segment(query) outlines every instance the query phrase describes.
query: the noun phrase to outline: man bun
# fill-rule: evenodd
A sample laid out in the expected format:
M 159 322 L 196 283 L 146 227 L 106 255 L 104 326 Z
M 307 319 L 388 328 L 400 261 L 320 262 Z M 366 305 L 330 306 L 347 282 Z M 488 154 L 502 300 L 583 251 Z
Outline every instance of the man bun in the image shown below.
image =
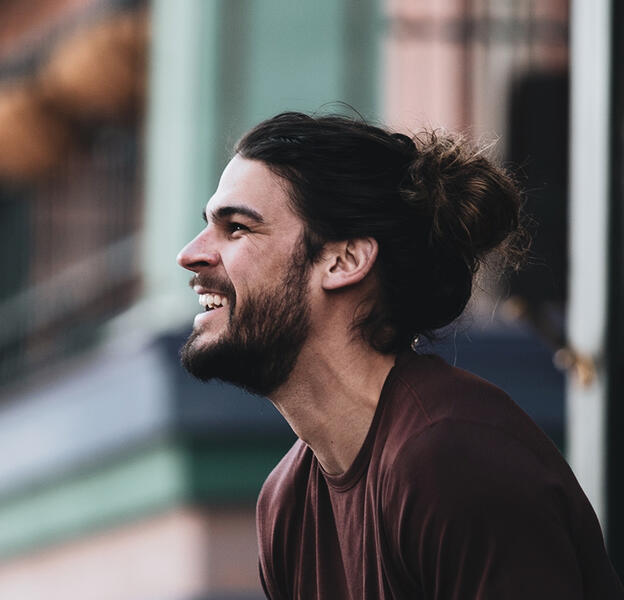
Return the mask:
M 398 141 L 411 152 L 412 158 L 400 187 L 401 197 L 410 209 L 411 217 L 419 222 L 426 216 L 429 220 L 426 247 L 427 259 L 420 275 L 432 291 L 425 311 L 429 318 L 428 330 L 439 328 L 453 321 L 463 310 L 471 295 L 473 277 L 487 255 L 497 248 L 505 267 L 519 268 L 522 261 L 523 250 L 517 244 L 521 236 L 520 217 L 522 198 L 514 179 L 509 173 L 486 156 L 485 149 L 473 144 L 460 135 L 437 131 L 422 132 L 411 139 L 403 135 Z
M 500 244 L 518 227 L 521 198 L 514 180 L 506 171 L 486 157 L 484 150 L 472 144 L 461 136 L 433 131 L 418 135 L 414 141 L 415 157 L 409 168 L 407 180 L 402 191 L 404 199 L 408 202 L 418 202 L 423 192 L 428 196 L 432 220 L 430 239 L 432 245 L 460 250 L 468 262 L 473 263 L 475 269 L 477 261 Z
M 452 322 L 464 309 L 471 295 L 474 275 L 490 251 L 499 250 L 505 264 L 517 267 L 524 251 L 520 222 L 521 195 L 511 175 L 486 156 L 485 151 L 456 135 L 438 132 L 424 132 L 412 137 L 368 124 L 362 120 L 330 115 L 312 116 L 299 113 L 283 113 L 259 124 L 239 140 L 236 150 L 242 157 L 261 161 L 289 184 L 293 209 L 304 221 L 304 242 L 308 261 L 318 260 L 325 242 L 370 237 L 377 239 L 379 251 L 373 275 L 377 280 L 376 297 L 365 299 L 353 325 L 373 348 L 383 353 L 397 353 L 408 348 L 415 334 L 432 336 L 434 331 Z

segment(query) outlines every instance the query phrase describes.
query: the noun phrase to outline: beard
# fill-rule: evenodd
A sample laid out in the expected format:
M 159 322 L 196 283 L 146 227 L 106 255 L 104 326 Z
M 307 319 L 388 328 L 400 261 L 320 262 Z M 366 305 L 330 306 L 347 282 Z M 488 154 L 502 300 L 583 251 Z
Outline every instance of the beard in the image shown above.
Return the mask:
M 285 275 L 278 285 L 269 290 L 263 290 L 248 298 L 235 315 L 236 304 L 231 283 L 221 284 L 221 289 L 226 288 L 232 292 L 228 327 L 217 341 L 201 345 L 202 328 L 193 331 L 180 351 L 181 364 L 193 376 L 203 381 L 216 379 L 233 384 L 255 394 L 268 396 L 285 383 L 293 370 L 310 328 L 309 303 L 307 297 L 307 287 L 309 264 L 301 246 L 295 252 Z

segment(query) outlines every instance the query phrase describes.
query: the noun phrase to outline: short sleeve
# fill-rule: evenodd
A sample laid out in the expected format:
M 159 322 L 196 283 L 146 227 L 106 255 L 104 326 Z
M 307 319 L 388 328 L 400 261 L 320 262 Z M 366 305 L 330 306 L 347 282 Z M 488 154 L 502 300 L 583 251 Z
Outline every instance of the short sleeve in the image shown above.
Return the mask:
M 421 589 L 426 600 L 527 600 L 563 598 L 574 600 L 582 598 L 582 580 L 573 541 L 572 524 L 566 515 L 560 483 L 522 443 L 491 426 L 449 419 L 434 424 L 405 442 L 396 456 L 386 482 L 384 493 L 384 521 L 391 551 L 407 579 Z

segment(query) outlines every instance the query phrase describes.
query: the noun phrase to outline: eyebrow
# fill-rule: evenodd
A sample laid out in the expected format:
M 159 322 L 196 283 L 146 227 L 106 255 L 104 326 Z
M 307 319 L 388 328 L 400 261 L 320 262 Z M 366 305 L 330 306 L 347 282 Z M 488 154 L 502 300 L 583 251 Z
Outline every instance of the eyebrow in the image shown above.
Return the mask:
M 247 217 L 260 224 L 265 222 L 261 214 L 251 208 L 241 205 L 232 205 L 230 206 L 224 206 L 220 207 L 215 211 L 211 212 L 211 219 L 216 222 L 222 221 L 228 217 L 234 215 L 242 215 Z M 207 217 L 205 209 L 202 212 L 203 221 L 207 222 Z

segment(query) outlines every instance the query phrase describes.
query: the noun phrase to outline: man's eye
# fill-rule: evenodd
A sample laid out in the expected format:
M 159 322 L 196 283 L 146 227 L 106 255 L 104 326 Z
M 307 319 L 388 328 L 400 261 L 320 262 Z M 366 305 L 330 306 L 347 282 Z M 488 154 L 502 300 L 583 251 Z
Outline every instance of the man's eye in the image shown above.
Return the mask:
M 228 223 L 228 230 L 230 233 L 234 233 L 240 231 L 249 231 L 248 227 L 240 223 L 236 222 L 232 222 Z

